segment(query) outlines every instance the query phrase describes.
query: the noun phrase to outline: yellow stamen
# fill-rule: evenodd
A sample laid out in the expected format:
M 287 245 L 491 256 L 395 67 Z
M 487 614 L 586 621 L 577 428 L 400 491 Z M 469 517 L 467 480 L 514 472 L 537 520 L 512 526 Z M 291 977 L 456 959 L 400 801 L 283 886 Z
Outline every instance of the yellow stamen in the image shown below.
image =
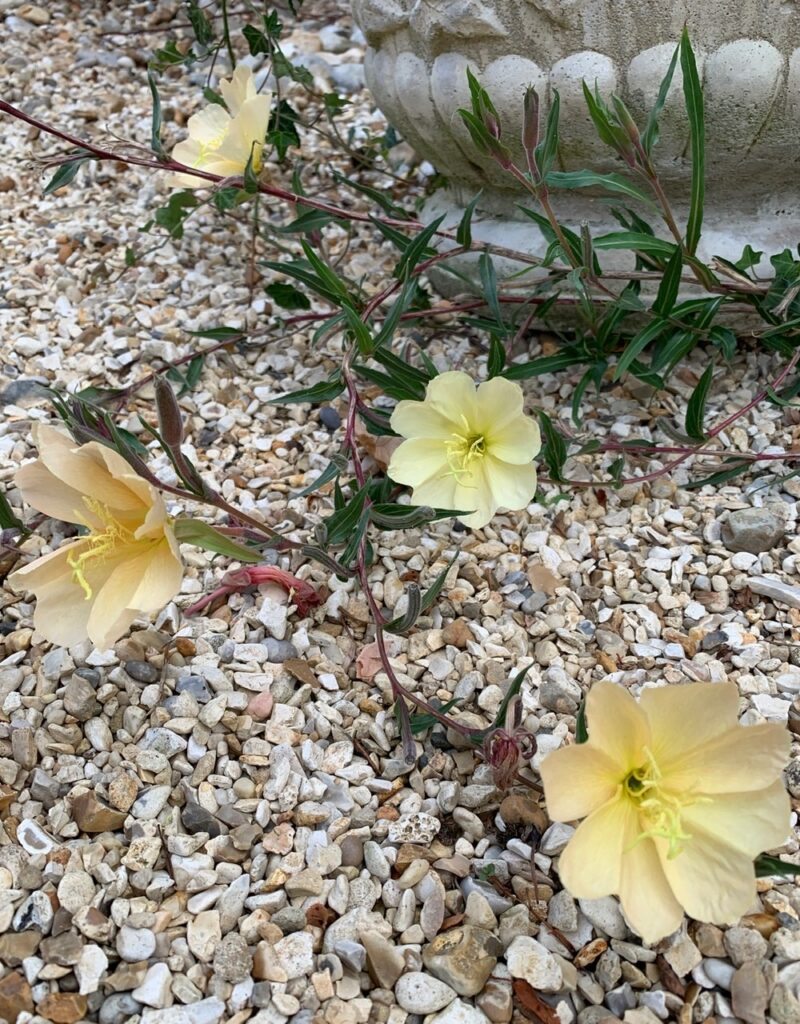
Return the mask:
M 687 807 L 700 802 L 710 802 L 710 798 L 698 796 L 689 792 L 684 792 L 679 795 L 668 791 L 662 785 L 662 775 L 650 750 L 645 748 L 644 752 L 647 759 L 644 764 L 629 772 L 623 782 L 625 794 L 638 806 L 640 826 L 644 826 L 630 848 L 647 838 L 664 838 L 668 844 L 668 859 L 677 857 L 692 836 L 684 830 L 682 822 L 682 811 Z
M 484 435 L 475 433 L 463 413 L 461 417 L 464 427 L 464 433 L 453 432 L 450 436 L 454 439 L 446 443 L 447 460 L 451 470 L 450 475 L 455 476 L 459 483 L 461 483 L 461 477 L 472 472 L 471 463 L 483 457 L 486 453 L 486 440 Z
M 70 554 L 66 560 L 73 571 L 73 579 L 82 588 L 86 600 L 93 598 L 93 590 L 86 575 L 93 563 L 101 563 L 121 545 L 135 543 L 134 534 L 115 518 L 106 505 L 96 499 L 84 497 L 83 501 L 95 520 L 100 520 L 103 530 L 90 525 L 84 521 L 91 531 L 86 539 L 84 549 L 80 555 Z

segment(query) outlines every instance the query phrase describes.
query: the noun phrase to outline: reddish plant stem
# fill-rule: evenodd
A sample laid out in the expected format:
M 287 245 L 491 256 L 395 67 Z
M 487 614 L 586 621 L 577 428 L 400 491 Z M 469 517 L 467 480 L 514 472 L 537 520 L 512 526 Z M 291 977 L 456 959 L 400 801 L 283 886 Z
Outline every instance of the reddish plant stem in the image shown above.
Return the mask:
M 800 348 L 798 348 L 784 368 L 767 388 L 760 389 L 749 402 L 708 431 L 706 442 L 693 448 L 683 449 L 679 457 L 669 462 L 659 469 L 643 475 L 624 478 L 617 482 L 619 486 L 650 482 L 668 474 L 681 465 L 691 457 L 706 454 L 717 455 L 720 454 L 706 447 L 708 441 L 716 437 L 732 424 L 752 410 L 769 395 L 770 390 L 775 391 L 782 384 L 795 368 L 800 360 Z M 567 485 L 582 487 L 607 486 L 609 482 L 566 480 Z M 794 453 L 783 453 L 774 457 L 776 461 L 788 458 Z M 757 452 L 751 461 L 759 461 L 759 455 Z M 770 456 L 760 456 L 764 460 Z

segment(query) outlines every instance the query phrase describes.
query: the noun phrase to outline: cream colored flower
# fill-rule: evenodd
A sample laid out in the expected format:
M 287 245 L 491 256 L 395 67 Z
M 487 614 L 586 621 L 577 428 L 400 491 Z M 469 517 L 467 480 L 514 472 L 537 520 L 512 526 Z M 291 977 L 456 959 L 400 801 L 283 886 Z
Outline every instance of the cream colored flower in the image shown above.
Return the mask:
M 252 70 L 245 65 L 238 65 L 231 80 L 220 81 L 220 90 L 228 110 L 217 104 L 211 104 L 188 119 L 189 138 L 177 144 L 172 151 L 173 159 L 183 164 L 226 177 L 242 175 L 252 154 L 252 168 L 257 175 L 261 169 L 262 153 L 270 115 L 271 93 L 257 93 Z M 196 188 L 208 186 L 209 181 L 184 173 L 171 176 L 172 184 L 181 187 Z
M 96 647 L 107 650 L 125 632 L 136 617 L 160 611 L 179 591 L 183 572 L 177 543 L 160 494 L 116 452 L 96 442 L 79 446 L 58 430 L 37 423 L 32 432 L 40 457 L 18 470 L 15 480 L 26 502 L 50 517 L 84 526 L 89 533 L 13 573 L 8 581 L 17 589 L 36 593 L 35 628 L 53 643 L 69 647 L 89 638 Z
M 524 508 L 533 498 L 536 488 L 536 471 L 532 460 L 541 448 L 538 424 L 523 412 L 523 394 L 518 384 L 498 376 L 476 386 L 465 372 L 451 371 L 440 374 L 429 382 L 424 401 L 400 401 L 391 416 L 391 428 L 407 440 L 393 453 L 388 469 L 389 476 L 396 482 L 412 486 L 412 504 L 459 510 L 472 513 L 461 517 L 462 522 L 473 528 L 480 528 L 489 522 L 499 507 L 515 510 Z
M 540 767 L 550 819 L 564 822 L 584 818 L 562 854 L 558 868 L 564 886 L 574 897 L 590 899 L 617 893 L 632 929 L 651 943 L 679 928 L 684 911 L 697 920 L 719 924 L 735 923 L 755 901 L 756 890 L 753 860 L 759 853 L 782 845 L 789 833 L 790 803 L 780 775 L 789 751 L 788 730 L 773 722 L 746 727 L 738 725 L 738 688 L 732 683 L 696 683 L 644 689 L 638 702 L 620 685 L 602 681 L 591 689 L 587 701 L 588 742 L 558 750 L 546 757 Z

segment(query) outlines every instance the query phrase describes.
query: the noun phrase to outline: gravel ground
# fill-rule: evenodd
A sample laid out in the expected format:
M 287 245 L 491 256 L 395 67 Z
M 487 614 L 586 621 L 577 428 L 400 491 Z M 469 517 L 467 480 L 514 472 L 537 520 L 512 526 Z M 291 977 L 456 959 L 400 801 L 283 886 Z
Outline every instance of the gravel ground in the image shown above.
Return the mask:
M 0 683 L 0 1018 L 25 1020 L 214 1024 L 218 1021 L 425 1024 L 499 1024 L 526 1015 L 549 1024 L 613 1022 L 800 1021 L 800 891 L 790 880 L 760 879 L 758 900 L 742 923 L 727 929 L 693 923 L 652 949 L 630 934 L 613 898 L 577 903 L 559 887 L 553 863 L 573 830 L 550 823 L 527 791 L 497 792 L 487 768 L 437 730 L 425 737 L 412 770 L 402 760 L 387 680 L 370 654 L 365 602 L 355 589 L 311 564 L 299 572 L 325 593 L 324 604 L 302 619 L 278 589 L 233 596 L 209 617 L 186 618 L 180 611 L 216 584 L 227 566 L 189 548 L 183 592 L 152 625 L 141 624 L 109 651 L 52 649 L 31 629 L 31 604 L 3 590 Z M 798 482 L 778 463 L 772 479 L 687 492 L 688 465 L 666 480 L 614 490 L 577 490 L 469 534 L 444 524 L 383 537 L 373 575 L 376 597 L 395 610 L 408 580 L 430 581 L 458 550 L 437 607 L 392 648 L 399 679 L 428 698 L 457 699 L 470 722 L 489 724 L 512 674 L 531 665 L 523 695 L 525 724 L 539 741 L 534 764 L 574 733 L 577 705 L 590 683 L 608 676 L 636 689 L 647 680 L 736 680 L 745 722 L 800 720 Z M 89 168 L 67 192 L 41 197 L 45 173 L 34 161 L 60 152 L 19 123 L 3 122 L 0 292 L 2 334 L 0 480 L 8 486 L 16 466 L 30 456 L 29 425 L 51 415 L 39 387 L 125 384 L 192 350 L 187 332 L 226 324 L 256 329 L 271 309 L 247 259 L 251 239 L 247 222 L 196 213 L 179 244 L 166 243 L 126 271 L 125 247 L 145 250 L 160 239 L 138 231 L 169 193 L 158 177 L 117 165 Z M 209 357 L 198 388 L 185 399 L 191 455 L 227 498 L 288 531 L 326 512 L 326 499 L 289 497 L 315 477 L 341 442 L 340 407 L 279 409 L 265 400 L 323 378 L 336 363 L 337 346 L 314 348 L 309 333 L 296 332 Z M 144 71 L 147 46 L 163 43 L 176 4 L 23 5 L 0 0 L 0 68 L 10 102 L 77 134 L 147 141 L 151 108 Z M 286 52 L 303 55 L 318 78 L 351 92 L 345 119 L 356 141 L 384 125 L 361 88 L 361 42 L 345 11 L 310 7 Z M 624 384 L 587 399 L 585 432 L 615 437 L 650 436 L 657 419 L 680 413 L 706 362 L 698 352 L 656 402 Z M 721 438 L 736 451 L 797 446 L 794 415 L 771 406 L 758 408 Z M 720 418 L 745 402 L 775 365 L 751 353 L 719 369 L 708 411 Z M 374 233 L 330 234 L 330 251 L 375 288 L 391 256 Z M 444 326 L 427 349 L 435 362 L 483 372 L 485 359 L 467 334 Z M 574 380 L 566 372 L 531 384 L 528 398 L 567 424 Z M 174 77 L 163 89 L 167 129 L 176 137 L 199 92 Z M 306 152 L 305 179 L 318 188 L 329 160 L 347 174 L 354 166 L 316 136 Z M 60 542 L 65 528 L 54 523 L 24 545 L 30 556 Z M 535 1013 L 511 999 L 514 979 L 529 981 L 542 1000 Z M 395 171 L 412 179 L 411 198 L 425 186 L 425 169 L 407 165 L 400 146 Z M 125 425 L 136 432 L 153 410 L 146 391 Z M 795 756 L 787 775 L 795 809 L 800 798 L 800 760 Z M 797 833 L 780 855 L 800 861 Z M 591 467 L 576 461 L 567 472 L 586 479 Z

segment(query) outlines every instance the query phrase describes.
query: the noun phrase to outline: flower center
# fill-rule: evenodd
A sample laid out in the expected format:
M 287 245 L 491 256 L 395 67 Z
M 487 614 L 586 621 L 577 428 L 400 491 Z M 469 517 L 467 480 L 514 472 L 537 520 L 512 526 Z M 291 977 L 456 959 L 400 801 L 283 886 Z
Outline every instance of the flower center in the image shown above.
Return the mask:
M 451 470 L 451 475 L 455 476 L 460 483 L 461 477 L 471 472 L 473 463 L 481 458 L 486 454 L 487 444 L 485 436 L 472 430 L 463 414 L 464 433 L 455 432 L 451 434 L 452 440 L 446 442 L 447 460 Z
M 81 554 L 69 554 L 67 561 L 72 571 L 72 578 L 82 589 L 85 595 L 85 600 L 90 600 L 94 593 L 86 575 L 94 566 L 101 564 L 121 546 L 133 544 L 135 540 L 133 532 L 116 519 L 105 504 L 96 499 L 84 497 L 83 501 L 95 519 L 99 519 L 102 525 L 102 530 L 94 526 L 89 528 L 90 532 Z
M 623 788 L 626 795 L 636 805 L 639 815 L 639 824 L 642 830 L 635 840 L 634 845 L 646 838 L 660 837 L 668 842 L 668 858 L 672 859 L 678 855 L 692 836 L 683 829 L 682 812 L 685 807 L 707 799 L 684 792 L 678 795 L 663 787 L 661 773 L 650 751 L 645 747 L 646 762 L 629 772 L 623 781 Z

